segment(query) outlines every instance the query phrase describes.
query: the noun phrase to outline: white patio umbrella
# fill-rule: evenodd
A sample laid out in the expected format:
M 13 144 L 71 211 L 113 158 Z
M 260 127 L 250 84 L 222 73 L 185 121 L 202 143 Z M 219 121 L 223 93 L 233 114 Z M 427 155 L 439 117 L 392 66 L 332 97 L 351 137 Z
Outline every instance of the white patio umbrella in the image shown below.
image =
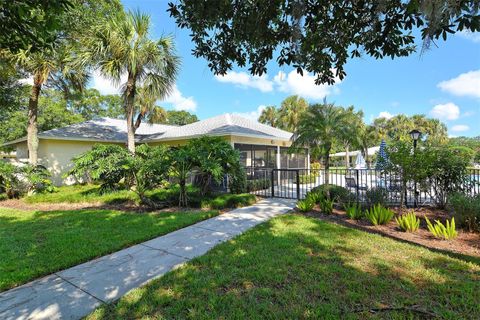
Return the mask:
M 366 162 L 364 158 L 361 153 L 359 153 L 356 158 L 355 167 L 355 169 L 362 169 L 366 168 Z

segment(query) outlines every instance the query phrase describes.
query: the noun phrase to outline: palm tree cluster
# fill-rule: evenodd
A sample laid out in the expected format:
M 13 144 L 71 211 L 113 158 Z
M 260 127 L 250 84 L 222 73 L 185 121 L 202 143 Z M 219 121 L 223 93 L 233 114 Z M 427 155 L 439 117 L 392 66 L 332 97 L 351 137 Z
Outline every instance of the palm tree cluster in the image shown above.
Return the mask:
M 446 125 L 438 120 L 428 118 L 424 115 L 414 115 L 410 117 L 400 114 L 389 119 L 383 118 L 376 118 L 372 124 L 366 124 L 363 119 L 364 115 L 362 111 L 356 109 L 352 106 L 346 108 L 329 103 L 313 104 L 309 106 L 305 100 L 297 96 L 291 96 L 284 100 L 279 109 L 273 106 L 266 107 L 260 116 L 259 121 L 294 133 L 293 138 L 293 148 L 300 147 L 309 147 L 313 158 L 322 159 L 327 171 L 330 166 L 329 154 L 342 149 L 346 152 L 345 166 L 350 168 L 349 157 L 349 150 L 354 149 L 360 150 L 367 162 L 367 167 L 370 167 L 370 156 L 368 149 L 379 144 L 383 138 L 387 141 L 410 140 L 409 132 L 414 129 L 420 130 L 424 137 L 428 137 L 428 141 L 433 144 L 444 143 L 448 141 Z
M 180 60 L 176 54 L 173 39 L 168 36 L 152 40 L 149 34 L 151 27 L 150 17 L 138 11 L 124 12 L 119 1 L 71 0 L 72 5 L 61 20 L 63 24 L 58 33 L 56 41 L 49 46 L 40 50 L 23 49 L 14 51 L 0 50 L 0 57 L 14 65 L 33 80 L 28 105 L 28 118 L 27 141 L 30 163 L 36 166 L 38 155 L 38 100 L 43 88 L 48 87 L 59 88 L 67 95 L 74 91 L 81 91 L 88 84 L 90 72 L 96 71 L 120 86 L 123 97 L 123 104 L 128 130 L 128 149 L 133 153 L 135 149 L 135 131 L 143 120 L 152 121 L 165 120 L 164 110 L 157 107 L 155 102 L 167 96 L 172 89 L 179 70 Z

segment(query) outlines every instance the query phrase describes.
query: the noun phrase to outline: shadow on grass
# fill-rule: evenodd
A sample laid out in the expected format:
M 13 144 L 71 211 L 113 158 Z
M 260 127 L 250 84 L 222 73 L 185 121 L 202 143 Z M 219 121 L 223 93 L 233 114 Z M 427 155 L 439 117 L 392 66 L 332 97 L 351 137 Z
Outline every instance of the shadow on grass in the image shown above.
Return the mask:
M 130 213 L 110 210 L 100 210 L 96 208 L 91 210 L 87 209 L 64 211 L 13 212 L 0 215 L 0 291 L 5 290 L 34 279 L 127 247 L 179 229 L 216 215 L 215 211 L 189 212 L 167 212 L 147 214 Z
M 115 304 L 104 306 L 91 315 L 89 319 L 146 318 L 244 318 L 249 319 L 274 318 L 331 318 L 354 319 L 359 318 L 420 319 L 443 318 L 480 318 L 480 266 L 421 248 L 357 230 L 298 215 L 287 215 L 268 222 L 227 243 L 218 246 L 206 255 L 193 260 L 183 267 L 170 273 L 146 286 L 134 291 Z

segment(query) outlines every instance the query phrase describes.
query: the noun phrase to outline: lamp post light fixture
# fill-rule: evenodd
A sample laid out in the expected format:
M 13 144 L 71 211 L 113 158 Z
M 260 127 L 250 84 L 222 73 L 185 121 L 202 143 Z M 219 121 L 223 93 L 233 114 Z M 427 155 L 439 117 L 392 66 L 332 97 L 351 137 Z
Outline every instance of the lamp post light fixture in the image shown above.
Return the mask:
M 421 132 L 418 130 L 414 129 L 409 133 L 413 141 L 413 148 L 414 146 L 413 155 L 414 159 L 416 158 L 416 154 L 417 142 L 419 139 L 421 135 Z M 417 182 L 415 177 L 414 184 L 414 208 L 418 207 L 417 206 Z

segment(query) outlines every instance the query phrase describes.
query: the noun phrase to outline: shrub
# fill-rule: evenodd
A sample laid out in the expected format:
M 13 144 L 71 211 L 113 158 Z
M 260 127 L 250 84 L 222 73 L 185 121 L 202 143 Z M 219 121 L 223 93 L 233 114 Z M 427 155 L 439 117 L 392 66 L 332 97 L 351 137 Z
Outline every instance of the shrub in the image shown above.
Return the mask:
M 322 212 L 326 214 L 331 214 L 333 211 L 334 200 L 333 199 L 323 198 L 320 201 L 319 206 Z
M 229 175 L 229 184 L 230 192 L 234 193 L 235 194 L 239 194 L 247 192 L 247 180 L 245 170 L 241 165 L 237 165 L 235 169 L 233 169 L 231 173 Z
M 0 194 L 5 192 L 7 199 L 18 198 L 21 196 L 22 190 L 22 185 L 19 179 L 18 180 L 18 175 L 19 169 L 12 164 L 0 161 Z
M 461 226 L 471 232 L 476 231 L 480 231 L 480 195 L 472 196 L 468 196 L 461 193 L 454 193 L 449 196 L 448 203 L 449 201 L 449 206 L 453 211 L 455 217 Z
M 132 184 L 132 177 L 127 169 L 126 165 L 131 156 L 127 149 L 118 145 L 111 145 L 97 144 L 92 147 L 92 149 L 72 159 L 73 167 L 66 175 L 72 176 L 78 181 L 97 182 L 101 184 L 101 191 L 104 192 L 123 188 L 124 185 L 129 186 Z
M 387 224 L 393 218 L 394 214 L 391 210 L 386 208 L 379 204 L 376 204 L 368 210 L 365 213 L 366 218 L 374 225 L 380 225 Z
M 324 197 L 334 200 L 334 202 L 341 203 L 339 204 L 344 204 L 355 201 L 355 195 L 353 194 L 347 189 L 341 186 L 334 185 L 328 184 L 324 184 L 311 189 L 310 193 L 311 192 L 316 192 L 320 193 Z
M 252 180 L 247 180 L 246 184 L 247 186 L 247 192 L 251 192 L 254 191 L 267 189 L 271 187 L 271 180 L 269 179 L 254 179 Z
M 386 206 L 386 205 L 388 201 L 388 192 L 385 188 L 377 187 L 373 187 L 375 188 L 371 188 L 366 191 L 366 197 L 367 205 L 370 207 L 376 206 L 374 205 Z
M 446 225 L 442 224 L 439 220 L 435 220 L 435 222 L 433 225 L 427 217 L 425 217 L 428 229 L 433 236 L 437 238 L 448 240 L 450 240 L 456 238 L 457 234 L 458 234 L 456 230 L 454 217 L 450 221 L 446 220 Z
M 27 165 L 22 167 L 20 171 L 23 178 L 24 178 L 26 191 L 30 194 L 37 193 L 48 192 L 52 193 L 58 190 L 53 184 L 51 180 L 51 175 L 49 171 L 43 166 L 39 165 L 35 166 L 31 165 Z
M 216 198 L 201 201 L 201 207 L 206 208 L 219 210 L 229 208 L 234 208 L 246 206 L 254 204 L 256 201 L 256 197 L 251 194 L 224 194 L 214 197 Z
M 319 204 L 322 199 L 323 199 L 323 195 L 321 193 L 317 192 L 314 191 L 314 192 L 311 191 L 307 193 L 306 198 L 311 200 L 313 203 L 318 204 Z
M 401 230 L 402 230 L 406 232 L 413 232 L 417 231 L 420 225 L 420 219 L 416 217 L 415 213 L 412 209 L 411 211 L 396 218 L 395 219 Z
M 309 199 L 304 199 L 306 200 L 299 200 L 296 205 L 298 209 L 302 212 L 307 212 L 311 211 L 314 207 L 315 203 Z
M 345 204 L 344 206 L 347 216 L 351 219 L 357 220 L 362 218 L 363 216 L 363 212 L 360 204 L 354 203 L 348 203 L 350 204 Z
M 315 183 L 316 179 L 317 176 L 314 174 L 305 174 L 303 175 L 299 175 L 299 183 L 302 184 L 308 184 Z

